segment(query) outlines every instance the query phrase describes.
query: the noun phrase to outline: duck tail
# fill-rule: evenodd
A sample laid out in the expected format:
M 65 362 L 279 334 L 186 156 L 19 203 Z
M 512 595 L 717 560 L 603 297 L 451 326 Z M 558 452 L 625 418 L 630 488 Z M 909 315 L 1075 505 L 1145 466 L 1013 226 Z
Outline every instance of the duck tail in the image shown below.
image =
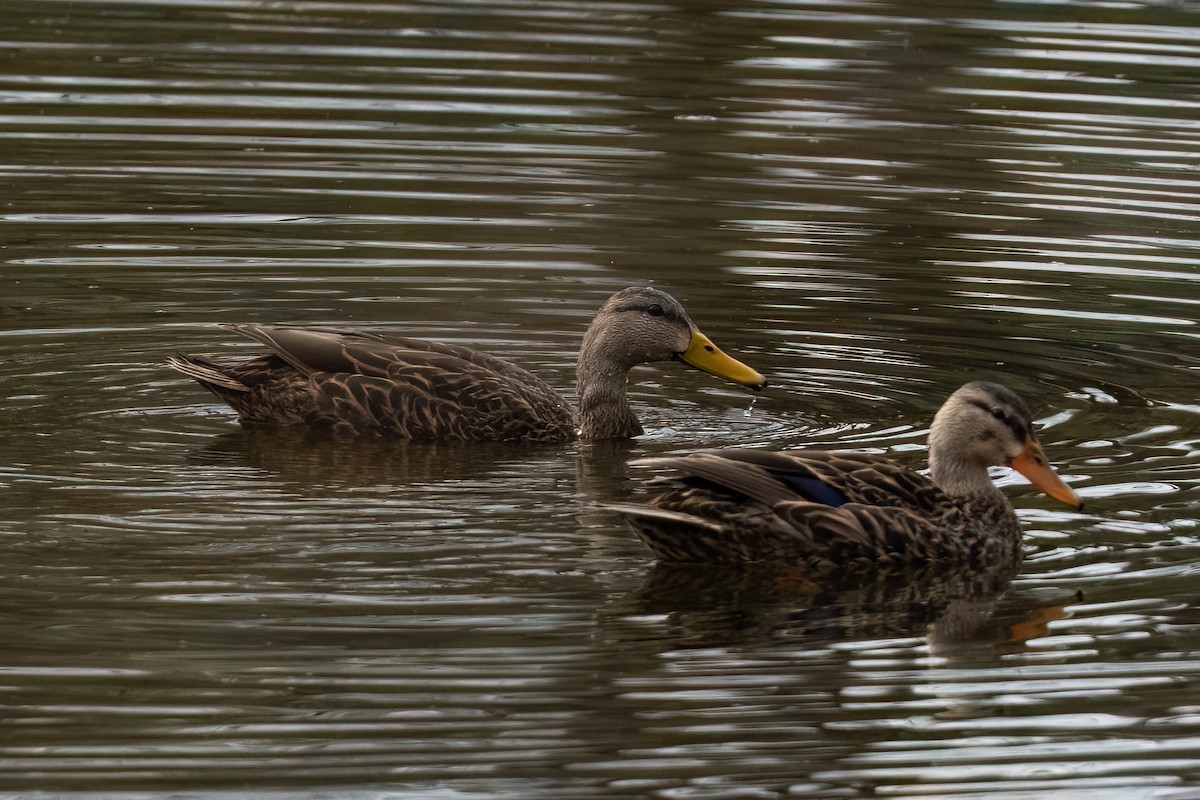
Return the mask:
M 668 562 L 704 562 L 725 560 L 722 555 L 728 544 L 722 545 L 725 535 L 721 525 L 698 516 L 644 505 L 613 503 L 599 504 L 601 509 L 620 515 L 638 535 L 658 559 Z
M 203 358 L 181 354 L 176 354 L 168 359 L 168 365 L 177 371 L 196 380 L 206 387 L 214 389 L 218 388 L 239 392 L 249 392 L 249 387 L 231 376 L 221 365 Z

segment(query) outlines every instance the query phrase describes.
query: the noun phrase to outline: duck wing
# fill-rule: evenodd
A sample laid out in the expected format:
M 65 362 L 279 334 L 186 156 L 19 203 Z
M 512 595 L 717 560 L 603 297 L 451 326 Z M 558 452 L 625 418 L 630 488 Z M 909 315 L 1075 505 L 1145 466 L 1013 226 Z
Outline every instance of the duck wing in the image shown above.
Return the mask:
M 318 327 L 292 327 L 231 323 L 220 326 L 262 343 L 302 373 L 326 372 L 391 377 L 411 366 L 435 365 L 443 371 L 468 370 L 468 365 L 540 392 L 557 396 L 557 392 L 535 374 L 507 360 L 470 348 L 386 333 Z
M 706 454 L 716 455 L 722 462 L 731 462 L 727 472 L 734 472 L 733 464 L 758 466 L 773 481 L 791 490 L 800 498 L 834 507 L 852 503 L 910 508 L 919 512 L 935 510 L 947 501 L 947 495 L 927 477 L 903 465 L 871 454 L 813 450 L 783 452 L 751 449 L 728 448 L 719 450 L 701 451 L 685 458 Z M 688 472 L 676 462 L 676 468 Z

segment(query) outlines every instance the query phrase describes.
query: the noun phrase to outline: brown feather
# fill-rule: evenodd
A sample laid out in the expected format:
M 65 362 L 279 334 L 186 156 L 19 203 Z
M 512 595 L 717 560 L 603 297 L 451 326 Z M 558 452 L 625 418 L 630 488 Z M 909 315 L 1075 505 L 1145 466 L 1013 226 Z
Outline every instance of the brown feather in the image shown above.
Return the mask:
M 808 451 L 751 455 L 744 451 L 712 451 L 679 458 L 653 460 L 657 465 L 670 467 L 677 473 L 672 488 L 652 499 L 649 506 L 626 505 L 612 508 L 627 519 L 660 560 L 684 562 L 729 562 L 777 561 L 804 565 L 807 572 L 820 573 L 836 568 L 877 567 L 922 560 L 968 561 L 1010 555 L 1019 547 L 1015 517 L 1009 507 L 949 496 L 922 475 L 879 458 Z M 807 499 L 786 481 L 797 476 L 818 478 L 849 500 L 835 507 Z

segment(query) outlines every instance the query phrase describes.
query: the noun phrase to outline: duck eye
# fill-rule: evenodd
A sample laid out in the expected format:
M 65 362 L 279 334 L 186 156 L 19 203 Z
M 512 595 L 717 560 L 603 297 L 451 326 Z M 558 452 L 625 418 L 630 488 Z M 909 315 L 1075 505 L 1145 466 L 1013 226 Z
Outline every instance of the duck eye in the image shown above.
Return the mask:
M 664 315 L 664 310 L 661 305 L 657 304 L 652 304 L 648 306 L 647 311 L 650 315 L 656 317 L 660 317 Z

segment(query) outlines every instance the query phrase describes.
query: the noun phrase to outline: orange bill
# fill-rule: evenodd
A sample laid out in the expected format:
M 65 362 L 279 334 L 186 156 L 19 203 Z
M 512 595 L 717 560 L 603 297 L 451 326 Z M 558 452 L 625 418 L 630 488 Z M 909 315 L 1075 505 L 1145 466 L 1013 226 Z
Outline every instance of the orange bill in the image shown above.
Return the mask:
M 678 358 L 689 365 L 721 378 L 758 391 L 766 386 L 767 382 L 765 377 L 752 368 L 726 354 L 714 345 L 710 339 L 698 330 L 693 330 L 689 346 L 685 352 L 678 354 Z
M 1009 466 L 1017 470 L 1035 486 L 1050 497 L 1077 509 L 1082 508 L 1082 502 L 1078 496 L 1054 471 L 1049 465 L 1038 442 L 1034 438 L 1029 438 L 1023 451 L 1009 462 Z

